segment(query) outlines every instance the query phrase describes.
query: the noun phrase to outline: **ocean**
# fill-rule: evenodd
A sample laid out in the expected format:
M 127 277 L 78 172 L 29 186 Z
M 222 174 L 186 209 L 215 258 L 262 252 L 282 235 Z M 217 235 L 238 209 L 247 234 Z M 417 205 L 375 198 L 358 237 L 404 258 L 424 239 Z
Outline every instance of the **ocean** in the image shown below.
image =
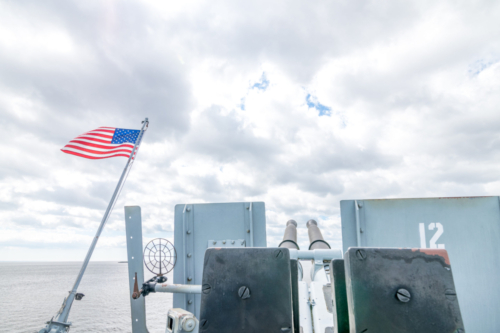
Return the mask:
M 0 332 L 11 333 L 30 333 L 37 332 L 56 314 L 72 286 L 81 267 L 81 262 L 0 262 Z M 126 263 L 110 262 L 90 262 L 80 285 L 78 292 L 86 295 L 81 301 L 74 301 L 68 320 L 73 323 L 70 333 L 87 332 L 131 332 L 130 303 L 128 281 L 128 268 Z M 165 293 L 150 294 L 146 299 L 147 324 L 150 333 L 165 332 L 167 311 L 172 305 L 172 295 Z M 145 278 L 149 279 L 153 275 L 146 271 Z M 167 279 L 172 283 L 172 272 Z

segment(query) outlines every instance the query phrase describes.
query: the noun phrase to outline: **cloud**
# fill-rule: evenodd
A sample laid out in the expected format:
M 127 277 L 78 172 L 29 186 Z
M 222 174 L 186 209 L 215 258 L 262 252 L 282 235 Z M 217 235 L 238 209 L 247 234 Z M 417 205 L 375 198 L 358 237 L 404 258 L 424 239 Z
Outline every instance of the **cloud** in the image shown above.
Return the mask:
M 362 0 L 333 2 L 257 1 L 242 3 L 217 0 L 174 3 L 161 1 L 121 2 L 2 2 L 0 6 L 0 146 L 3 156 L 0 166 L 0 250 L 14 246 L 49 250 L 54 259 L 63 258 L 58 249 L 81 249 L 83 258 L 126 161 L 121 158 L 91 161 L 64 154 L 59 149 L 75 136 L 100 126 L 139 128 L 142 119 L 149 116 L 150 124 L 137 159 L 103 235 L 107 248 L 124 252 L 123 205 L 142 206 L 145 238 L 172 237 L 174 204 L 237 201 L 266 201 L 269 245 L 279 244 L 286 221 L 292 218 L 299 222 L 299 244 L 307 249 L 306 220 L 317 219 L 327 240 L 337 246 L 341 245 L 339 200 L 346 199 L 477 195 L 498 195 L 500 184 L 497 168 L 500 161 L 500 112 L 500 33 L 497 27 L 500 5 L 490 1 L 471 4 L 464 1 L 413 1 L 401 3 Z M 6 252 L 9 260 L 24 260 L 26 251 Z M 99 253 L 96 259 L 110 257 Z

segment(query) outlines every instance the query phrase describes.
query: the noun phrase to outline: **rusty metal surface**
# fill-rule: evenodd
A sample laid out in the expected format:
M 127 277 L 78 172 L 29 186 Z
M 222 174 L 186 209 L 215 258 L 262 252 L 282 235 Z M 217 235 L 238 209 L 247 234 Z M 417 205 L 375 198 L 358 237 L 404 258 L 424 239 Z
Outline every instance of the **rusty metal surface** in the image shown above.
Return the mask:
M 293 332 L 292 299 L 291 270 L 289 252 L 287 248 L 273 248 L 219 249 L 211 248 L 206 251 L 203 275 L 203 291 L 201 299 L 200 326 L 200 333 L 223 333 L 246 332 L 274 333 Z
M 454 284 L 453 277 L 446 250 L 436 250 L 430 254 L 418 250 L 406 249 L 360 248 L 350 248 L 345 256 L 346 283 L 349 312 L 349 321 L 351 332 L 361 332 L 454 333 L 464 329 Z

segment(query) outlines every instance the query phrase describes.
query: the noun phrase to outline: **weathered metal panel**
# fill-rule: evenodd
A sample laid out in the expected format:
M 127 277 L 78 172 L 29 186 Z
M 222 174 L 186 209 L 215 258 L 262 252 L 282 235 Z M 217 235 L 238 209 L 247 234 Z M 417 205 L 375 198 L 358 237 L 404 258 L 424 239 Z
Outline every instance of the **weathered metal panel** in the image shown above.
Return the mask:
M 208 240 L 223 240 L 245 240 L 242 246 L 267 247 L 264 202 L 239 202 L 233 203 L 189 204 L 175 205 L 175 218 L 174 243 L 177 253 L 177 263 L 174 269 L 174 284 L 201 284 L 202 282 L 205 251 L 208 247 Z M 173 294 L 173 308 L 181 308 L 194 313 L 199 319 L 201 296 L 192 294 Z
M 203 275 L 203 286 L 200 321 L 200 332 L 211 333 L 256 332 L 263 333 L 294 333 L 293 326 L 291 267 L 289 252 L 287 248 L 211 248 L 206 251 L 204 260 L 205 264 Z
M 368 332 L 443 333 L 453 333 L 464 332 L 459 306 L 456 296 L 452 270 L 446 250 L 442 249 L 429 250 L 382 248 L 354 248 L 347 250 L 345 257 L 345 274 L 349 313 L 349 324 L 351 332 Z
M 497 284 L 500 273 L 500 261 L 498 244 L 500 243 L 500 212 L 499 197 L 461 197 L 457 198 L 394 199 L 384 200 L 357 200 L 358 214 L 356 214 L 355 200 L 341 201 L 341 214 L 344 251 L 354 246 L 385 247 L 444 248 L 448 251 L 453 270 L 456 289 L 466 331 L 488 333 L 497 332 L 500 325 L 500 317 L 497 312 L 500 307 L 500 289 Z

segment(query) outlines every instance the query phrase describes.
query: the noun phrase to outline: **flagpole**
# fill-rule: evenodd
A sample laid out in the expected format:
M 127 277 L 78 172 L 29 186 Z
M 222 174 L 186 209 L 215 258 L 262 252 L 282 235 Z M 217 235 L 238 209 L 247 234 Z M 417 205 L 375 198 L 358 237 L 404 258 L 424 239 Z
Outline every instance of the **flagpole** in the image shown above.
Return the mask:
M 64 300 L 62 305 L 55 317 L 48 322 L 46 327 L 38 333 L 63 333 L 67 332 L 71 323 L 67 323 L 68 316 L 78 288 L 94 250 L 101 233 L 111 213 L 134 161 L 136 153 L 137 153 L 144 134 L 149 124 L 148 118 L 145 118 L 140 133 L 123 171 L 113 194 L 102 219 L 100 225 L 89 249 L 72 289 Z

